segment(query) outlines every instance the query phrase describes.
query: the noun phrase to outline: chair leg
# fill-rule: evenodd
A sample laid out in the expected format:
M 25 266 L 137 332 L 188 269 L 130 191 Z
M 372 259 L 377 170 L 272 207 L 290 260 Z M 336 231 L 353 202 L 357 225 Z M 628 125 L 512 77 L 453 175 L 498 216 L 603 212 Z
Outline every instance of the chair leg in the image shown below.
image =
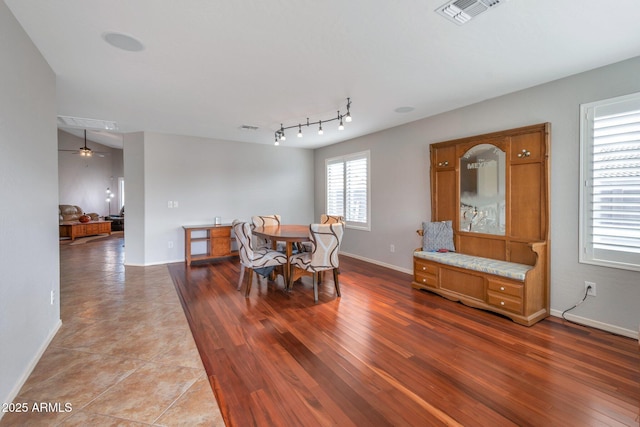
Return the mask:
M 247 283 L 245 293 L 245 297 L 248 297 L 251 289 L 253 278 L 254 273 L 252 268 L 247 268 L 248 272 L 249 272 L 249 276 L 247 280 Z
M 238 292 L 241 289 L 243 282 L 245 271 L 245 266 L 241 264 L 240 265 L 240 274 L 238 283 L 237 288 Z
M 333 275 L 334 281 L 337 297 L 340 297 L 341 295 L 338 277 L 339 273 L 339 272 L 338 268 L 334 268 L 336 269 L 333 269 Z
M 295 266 L 291 265 L 289 271 L 288 278 L 285 282 L 286 289 L 289 293 L 292 289 L 293 283 L 293 274 Z M 283 271 L 286 267 L 287 266 L 283 266 Z M 283 279 L 284 281 L 284 277 L 283 275 Z
M 313 275 L 313 284 L 314 298 L 314 302 L 317 303 L 318 301 L 318 272 L 314 272 Z

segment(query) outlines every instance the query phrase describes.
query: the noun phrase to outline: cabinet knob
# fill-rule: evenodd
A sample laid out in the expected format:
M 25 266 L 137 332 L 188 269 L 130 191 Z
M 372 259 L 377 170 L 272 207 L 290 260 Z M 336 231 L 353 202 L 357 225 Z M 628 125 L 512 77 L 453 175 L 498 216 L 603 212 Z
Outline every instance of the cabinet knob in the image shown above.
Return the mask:
M 443 166 L 448 166 L 449 164 L 449 162 L 447 161 L 443 161 L 445 162 L 440 162 L 439 161 L 438 166 L 442 167 Z
M 531 153 L 528 150 L 524 149 L 523 148 L 522 152 L 517 154 L 517 157 L 520 158 L 524 158 L 529 157 Z
M 504 285 L 503 287 L 502 285 L 500 288 L 501 291 L 504 291 L 505 289 Z
M 422 279 L 424 280 L 422 281 L 426 283 L 427 280 L 426 279 Z
M 504 306 L 506 304 L 504 303 L 506 302 L 502 301 L 501 300 L 500 305 Z
M 423 266 L 422 268 L 423 270 L 427 270 L 427 268 Z

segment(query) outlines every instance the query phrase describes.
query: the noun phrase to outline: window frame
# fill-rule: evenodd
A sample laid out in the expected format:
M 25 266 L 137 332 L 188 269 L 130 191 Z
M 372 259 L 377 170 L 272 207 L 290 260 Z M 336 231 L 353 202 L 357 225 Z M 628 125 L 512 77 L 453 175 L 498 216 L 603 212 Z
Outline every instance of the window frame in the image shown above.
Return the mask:
M 594 148 L 594 125 L 597 108 L 606 109 L 623 112 L 633 112 L 640 108 L 640 92 L 631 94 L 597 101 L 580 105 L 580 187 L 579 240 L 580 250 L 579 259 L 580 263 L 634 271 L 640 271 L 640 253 L 629 251 L 618 251 L 594 247 L 594 243 L 591 237 L 594 226 L 590 213 L 593 201 L 591 188 L 593 179 L 592 166 L 595 157 Z M 629 104 L 629 107 L 623 108 L 623 104 Z M 597 117 L 605 116 L 604 113 Z
M 345 217 L 345 228 L 367 231 L 371 231 L 371 167 L 370 150 L 359 152 L 325 159 L 325 210 L 327 214 L 334 215 L 341 215 Z M 347 189 L 347 171 L 346 164 L 350 161 L 366 159 L 366 222 L 357 222 L 347 217 L 348 206 L 347 205 L 348 201 L 346 189 Z M 343 163 L 343 182 L 342 191 L 343 209 L 342 213 L 332 212 L 329 211 L 329 165 Z

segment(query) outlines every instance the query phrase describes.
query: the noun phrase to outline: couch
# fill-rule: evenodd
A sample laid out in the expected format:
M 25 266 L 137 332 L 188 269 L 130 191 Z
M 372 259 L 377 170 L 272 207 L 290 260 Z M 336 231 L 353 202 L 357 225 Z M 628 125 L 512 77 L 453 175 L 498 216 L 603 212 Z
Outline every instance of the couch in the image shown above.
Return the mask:
M 112 221 L 112 230 L 115 231 L 124 231 L 124 206 L 120 209 L 119 215 L 109 215 L 108 219 Z
M 79 217 L 85 214 L 82 209 L 78 206 L 70 205 L 59 205 L 59 222 L 75 221 L 79 221 Z M 96 213 L 86 213 L 86 215 L 90 216 L 92 221 L 95 221 L 99 219 L 99 215 Z

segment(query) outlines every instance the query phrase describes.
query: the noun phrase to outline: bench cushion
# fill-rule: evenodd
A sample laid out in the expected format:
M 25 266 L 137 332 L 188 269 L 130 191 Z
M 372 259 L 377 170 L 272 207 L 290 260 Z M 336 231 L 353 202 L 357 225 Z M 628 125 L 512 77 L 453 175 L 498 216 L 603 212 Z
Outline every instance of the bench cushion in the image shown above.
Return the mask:
M 452 252 L 447 252 L 443 253 L 437 252 L 415 251 L 414 254 L 416 257 L 462 268 L 496 275 L 520 281 L 524 281 L 527 272 L 534 267 L 529 265 L 510 262 L 474 256 Z

